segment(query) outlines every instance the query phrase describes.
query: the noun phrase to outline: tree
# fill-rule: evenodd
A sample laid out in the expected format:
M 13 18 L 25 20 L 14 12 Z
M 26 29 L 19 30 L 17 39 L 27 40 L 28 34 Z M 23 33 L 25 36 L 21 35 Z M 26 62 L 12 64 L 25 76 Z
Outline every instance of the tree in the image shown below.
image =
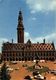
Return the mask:
M 28 80 L 32 80 L 30 76 L 29 75 L 25 76 L 24 80 L 25 79 Z
M 10 80 L 10 76 L 8 72 L 7 71 L 6 63 L 4 63 L 1 69 L 1 80 Z

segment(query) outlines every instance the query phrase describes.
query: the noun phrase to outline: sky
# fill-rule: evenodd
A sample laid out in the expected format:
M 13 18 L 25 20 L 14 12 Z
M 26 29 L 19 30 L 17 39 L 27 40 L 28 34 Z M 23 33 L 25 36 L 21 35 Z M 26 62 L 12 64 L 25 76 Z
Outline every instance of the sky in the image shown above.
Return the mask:
M 2 47 L 1 49 L 3 42 L 5 42 L 10 41 L 10 43 L 13 37 L 15 43 L 16 41 L 17 43 L 17 28 L 18 20 L 19 10 L 23 11 L 22 12 L 23 18 L 23 22 L 25 30 L 24 35 L 25 41 L 26 43 L 29 38 L 32 42 L 32 43 L 43 42 L 44 37 L 45 38 L 47 43 L 55 42 L 54 43 L 56 47 L 56 0 L 0 0 L 0 53 L 2 49 Z

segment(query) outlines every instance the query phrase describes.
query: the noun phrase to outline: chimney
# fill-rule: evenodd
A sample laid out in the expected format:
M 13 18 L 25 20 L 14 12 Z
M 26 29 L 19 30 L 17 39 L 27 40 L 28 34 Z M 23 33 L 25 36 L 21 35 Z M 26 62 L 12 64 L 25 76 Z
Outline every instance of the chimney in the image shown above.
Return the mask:
M 39 44 L 39 42 L 36 43 Z

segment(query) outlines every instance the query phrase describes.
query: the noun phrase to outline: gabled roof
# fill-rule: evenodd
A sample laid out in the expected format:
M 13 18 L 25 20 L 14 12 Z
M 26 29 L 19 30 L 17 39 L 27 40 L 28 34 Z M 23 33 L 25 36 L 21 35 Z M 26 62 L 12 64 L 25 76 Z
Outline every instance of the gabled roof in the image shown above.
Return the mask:
M 2 52 L 3 51 L 16 51 L 23 50 L 27 51 L 25 50 L 38 51 L 51 51 L 55 50 L 54 46 L 50 43 L 38 43 L 34 44 L 30 43 L 32 44 L 29 44 L 25 43 L 27 44 L 21 43 L 7 43 L 3 44 Z

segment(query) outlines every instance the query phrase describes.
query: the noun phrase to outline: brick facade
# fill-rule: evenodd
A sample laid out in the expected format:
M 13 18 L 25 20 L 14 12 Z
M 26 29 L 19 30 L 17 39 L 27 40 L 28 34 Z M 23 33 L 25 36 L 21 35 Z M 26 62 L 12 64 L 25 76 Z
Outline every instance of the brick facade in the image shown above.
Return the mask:
M 50 60 L 55 60 L 55 52 L 56 54 L 54 43 L 45 43 L 45 39 L 44 38 L 43 43 L 35 43 L 33 44 L 29 39 L 26 44 L 25 42 L 24 44 L 24 31 L 23 20 L 22 13 L 23 12 L 19 11 L 18 23 L 17 30 L 17 43 L 13 43 L 12 41 L 12 43 L 8 42 L 3 44 L 2 51 L 2 60 L 7 61 L 19 61 L 23 60 L 21 61 L 26 60 L 24 61 L 31 60 L 39 59 Z

